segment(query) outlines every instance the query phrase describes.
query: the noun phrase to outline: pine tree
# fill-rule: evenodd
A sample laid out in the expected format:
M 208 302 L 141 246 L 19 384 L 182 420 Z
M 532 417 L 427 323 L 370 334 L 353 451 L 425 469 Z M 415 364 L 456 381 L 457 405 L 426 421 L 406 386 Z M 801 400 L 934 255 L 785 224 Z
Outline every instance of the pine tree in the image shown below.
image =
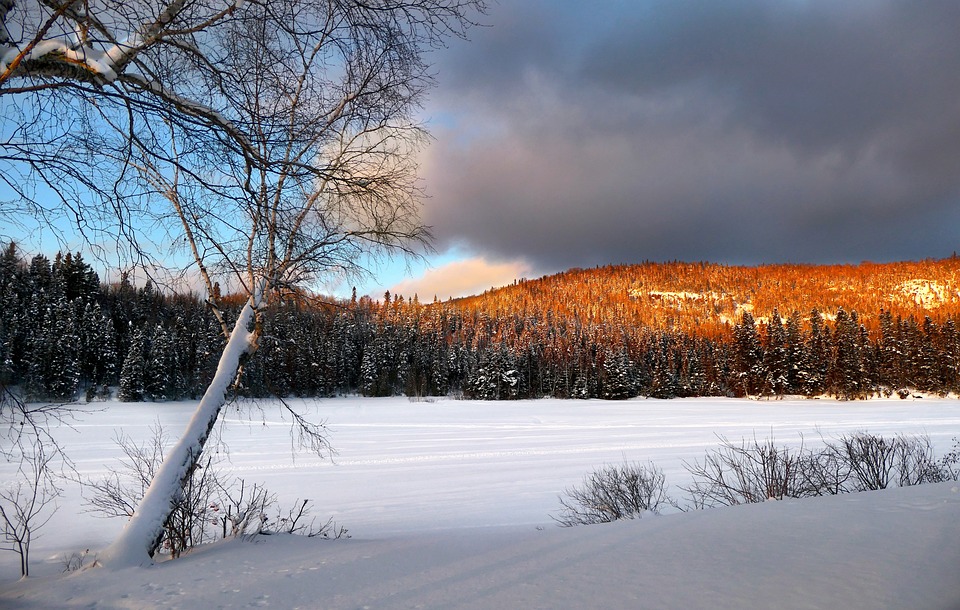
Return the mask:
M 32 322 L 30 335 L 27 341 L 25 389 L 30 399 L 68 401 L 76 396 L 80 376 L 77 349 L 78 340 L 72 306 L 64 300 L 62 293 L 53 296 L 41 291 L 32 298 L 28 316 Z
M 79 356 L 81 379 L 95 386 L 112 383 L 116 381 L 116 339 L 112 321 L 102 310 L 96 301 L 90 301 L 84 307 L 79 329 Z
M 901 389 L 905 386 L 904 361 L 904 348 L 899 330 L 899 323 L 894 321 L 892 314 L 889 310 L 881 310 L 879 317 L 879 337 L 877 347 L 877 362 L 878 383 L 893 391 Z
M 787 321 L 786 329 L 787 351 L 787 391 L 792 394 L 799 394 L 804 392 L 804 384 L 805 372 L 803 368 L 806 361 L 806 348 L 803 331 L 801 313 L 795 309 Z
M 378 345 L 376 342 L 367 346 L 363 353 L 359 373 L 359 390 L 362 395 L 367 396 L 380 396 L 381 387 L 380 380 L 380 372 L 378 367 L 378 363 L 380 359 L 378 355 Z
M 819 395 L 826 391 L 828 370 L 831 356 L 830 350 L 831 336 L 829 328 L 825 325 L 823 317 L 819 310 L 813 309 L 810 314 L 809 320 L 810 324 L 810 331 L 806 341 L 805 358 L 802 368 L 804 375 L 803 385 L 805 394 L 809 396 Z
M 146 359 L 147 351 L 146 340 L 142 331 L 138 328 L 133 334 L 121 371 L 117 399 L 126 402 L 136 402 L 143 401 L 147 396 L 145 384 L 146 380 Z
M 944 381 L 943 392 L 957 392 L 960 388 L 960 333 L 957 328 L 955 320 L 951 318 L 946 321 L 942 328 L 941 363 L 941 369 L 943 373 Z
M 95 271 L 84 261 L 80 253 L 62 255 L 58 251 L 51 269 L 53 280 L 59 284 L 68 301 L 80 300 L 80 302 L 85 304 L 97 299 L 100 292 L 99 278 Z
M 631 374 L 631 363 L 623 347 L 615 350 L 608 347 L 603 349 L 603 362 L 601 366 L 602 376 L 602 397 L 606 399 L 620 400 L 633 397 L 635 390 Z
M 144 398 L 148 398 L 155 401 L 174 400 L 180 397 L 183 392 L 183 381 L 180 373 L 179 354 L 176 348 L 176 338 L 162 325 L 158 324 L 154 328 L 150 340 L 146 342 L 146 348 L 144 358 L 146 365 L 143 375 Z
M 55 400 L 69 401 L 76 397 L 80 376 L 78 357 L 78 338 L 73 306 L 61 297 L 58 303 L 54 306 L 52 318 L 47 328 L 46 345 L 49 354 L 46 375 L 47 396 Z
M 858 398 L 865 395 L 868 381 L 864 374 L 865 370 L 862 349 L 861 331 L 856 312 L 847 313 L 842 307 L 837 311 L 833 347 L 833 356 L 828 381 L 831 391 L 842 398 L 847 399 Z
M 775 307 L 766 328 L 766 340 L 763 347 L 763 358 L 765 373 L 763 388 L 764 392 L 780 396 L 786 392 L 789 385 L 788 377 L 789 373 L 787 351 L 787 336 L 778 311 Z
M 743 311 L 741 322 L 734 328 L 735 360 L 734 364 L 737 377 L 735 386 L 741 395 L 750 395 L 757 394 L 761 388 L 765 376 L 763 366 L 763 352 L 753 316 L 749 311 Z

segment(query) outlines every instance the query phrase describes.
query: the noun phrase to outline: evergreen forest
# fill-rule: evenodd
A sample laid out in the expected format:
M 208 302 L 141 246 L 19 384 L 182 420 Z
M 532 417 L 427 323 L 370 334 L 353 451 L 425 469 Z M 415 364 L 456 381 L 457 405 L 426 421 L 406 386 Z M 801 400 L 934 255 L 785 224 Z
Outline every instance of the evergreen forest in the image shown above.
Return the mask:
M 294 295 L 270 306 L 263 317 L 260 349 L 246 364 L 233 392 L 245 396 L 450 396 L 494 400 L 546 397 L 623 399 L 637 397 L 832 395 L 846 400 L 919 391 L 943 394 L 960 391 L 960 296 L 956 281 L 960 261 L 955 257 L 938 261 L 825 267 L 800 266 L 730 267 L 700 263 L 647 263 L 568 272 L 501 288 L 471 298 L 425 303 L 398 295 L 331 300 Z M 203 296 L 160 291 L 149 281 L 137 287 L 126 277 L 105 285 L 79 252 L 24 258 L 15 244 L 8 244 L 0 258 L 0 383 L 34 401 L 100 400 L 112 396 L 124 401 L 164 401 L 199 398 L 214 374 L 225 339 Z M 237 316 L 242 299 L 213 295 L 227 314 Z

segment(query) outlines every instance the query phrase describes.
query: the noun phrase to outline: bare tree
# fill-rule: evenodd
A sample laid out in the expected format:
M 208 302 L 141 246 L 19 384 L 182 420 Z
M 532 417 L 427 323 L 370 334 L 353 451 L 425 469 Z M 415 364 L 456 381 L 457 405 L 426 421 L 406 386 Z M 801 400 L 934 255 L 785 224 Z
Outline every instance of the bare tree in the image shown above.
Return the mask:
M 19 429 L 14 446 L 4 447 L 5 458 L 19 463 L 15 479 L 7 482 L 0 491 L 0 525 L 3 537 L 0 541 L 0 550 L 12 551 L 19 556 L 22 577 L 29 576 L 31 543 L 36 539 L 38 530 L 46 524 L 57 509 L 56 500 L 62 493 L 55 480 L 56 468 L 61 459 L 60 449 L 55 443 L 45 444 L 42 437 Z
M 54 483 L 50 476 L 51 464 L 58 456 L 58 450 L 50 454 L 38 445 L 33 452 L 25 456 L 21 462 L 18 480 L 8 483 L 8 487 L 0 491 L 0 525 L 3 529 L 3 538 L 0 549 L 15 552 L 19 557 L 22 577 L 29 577 L 30 549 L 39 529 L 47 523 L 57 509 L 56 500 L 60 495 L 60 490 Z
M 129 257 L 145 262 L 144 251 L 149 242 L 172 243 L 140 229 L 170 211 L 165 204 L 158 208 L 154 189 L 131 170 L 130 162 L 140 163 L 140 155 L 161 166 L 172 166 L 217 188 L 219 165 L 268 167 L 274 161 L 250 138 L 254 131 L 234 104 L 242 98 L 263 100 L 256 114 L 268 121 L 285 117 L 263 113 L 275 100 L 288 97 L 299 81 L 262 79 L 254 86 L 246 76 L 269 67 L 262 62 L 284 60 L 288 69 L 312 62 L 311 85 L 300 90 L 315 97 L 299 105 L 316 107 L 331 120 L 331 133 L 364 106 L 370 116 L 408 114 L 430 82 L 421 58 L 421 46 L 438 44 L 445 35 L 462 35 L 469 22 L 468 14 L 484 0 L 311 0 L 0 0 L 0 178 L 14 195 L 12 201 L 0 201 L 0 212 L 11 225 L 35 222 L 53 228 L 67 221 L 95 246 L 124 250 Z M 255 64 L 239 65 L 236 52 L 266 36 L 282 54 L 264 53 Z M 378 77 L 407 65 L 406 82 Z M 320 82 L 316 68 L 321 65 L 332 77 Z M 298 161 L 308 166 L 315 162 L 306 156 Z M 181 144 L 176 150 L 171 146 L 171 135 Z M 283 137 L 275 130 L 262 136 Z M 363 69 L 376 64 L 378 72 Z
M 0 101 L 15 111 L 0 156 L 4 178 L 19 197 L 19 209 L 44 220 L 66 211 L 82 232 L 110 235 L 142 259 L 153 236 L 189 253 L 212 295 L 215 280 L 226 277 L 249 298 L 231 327 L 225 314 L 212 304 L 228 340 L 215 378 L 179 443 L 173 447 L 120 538 L 99 557 L 107 564 L 147 563 L 162 539 L 163 528 L 194 469 L 232 381 L 258 346 L 260 311 L 281 297 L 300 294 L 319 278 L 362 272 L 362 254 L 418 253 L 430 237 L 419 219 L 415 154 L 426 136 L 415 114 L 432 80 L 422 52 L 449 35 L 462 35 L 482 0 L 320 0 L 118 2 L 1 0 L 0 5 Z M 326 450 L 322 429 L 308 428 L 307 439 L 318 453 Z M 43 190 L 55 192 L 59 200 L 52 208 L 37 203 Z
M 14 552 L 19 556 L 22 576 L 29 576 L 30 547 L 38 532 L 52 516 L 57 508 L 56 500 L 62 493 L 57 479 L 72 471 L 72 465 L 49 430 L 51 424 L 66 424 L 74 412 L 71 406 L 62 404 L 28 405 L 5 385 L 0 384 L 0 458 L 18 465 L 15 479 L 8 481 L 0 493 L 0 523 L 3 533 L 0 549 Z
M 109 475 L 95 480 L 81 481 L 91 512 L 100 516 L 128 518 L 132 516 L 154 478 L 163 460 L 165 447 L 169 444 L 161 426 L 151 426 L 152 437 L 140 445 L 123 434 L 114 439 L 123 452 L 119 467 L 111 470 Z M 158 548 L 175 557 L 213 537 L 215 528 L 209 527 L 212 522 L 219 519 L 219 497 L 225 486 L 220 479 L 219 471 L 209 458 L 196 469 L 178 496 L 174 509 L 164 524 L 163 537 Z

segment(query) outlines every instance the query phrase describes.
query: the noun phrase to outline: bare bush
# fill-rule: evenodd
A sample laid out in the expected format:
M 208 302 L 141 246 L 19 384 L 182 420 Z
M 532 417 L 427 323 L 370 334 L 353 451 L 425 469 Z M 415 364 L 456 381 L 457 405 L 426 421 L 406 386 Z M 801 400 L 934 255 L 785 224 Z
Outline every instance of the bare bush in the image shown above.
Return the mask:
M 941 475 L 943 480 L 951 480 L 955 481 L 960 480 L 960 439 L 953 437 L 954 444 L 953 449 L 942 458 L 940 462 L 940 467 Z
M 98 480 L 91 480 L 84 482 L 87 493 L 87 503 L 93 513 L 108 517 L 131 517 L 151 482 L 164 457 L 164 448 L 167 442 L 162 428 L 158 423 L 151 427 L 152 437 L 140 445 L 122 434 L 115 439 L 125 456 L 120 461 L 121 468 Z M 209 527 L 218 517 L 218 503 L 215 492 L 223 487 L 216 469 L 212 467 L 212 462 L 209 458 L 199 466 L 187 482 L 170 516 L 164 525 L 164 533 L 161 548 L 173 557 L 177 557 L 184 551 L 215 537 Z
M 315 517 L 310 517 L 311 510 L 310 501 L 298 499 L 294 504 L 293 508 L 287 510 L 285 515 L 278 507 L 276 519 L 272 522 L 265 521 L 259 532 L 261 534 L 293 534 L 330 539 L 349 538 L 348 530 L 337 524 L 331 519 L 318 526 Z
M 559 498 L 563 509 L 553 518 L 562 526 L 586 525 L 640 517 L 645 512 L 658 514 L 663 506 L 673 504 L 666 491 L 665 476 L 662 470 L 652 464 L 641 464 L 634 462 L 625 462 L 620 465 L 609 465 L 587 476 L 581 486 L 565 490 L 566 497 Z
M 890 438 L 860 432 L 829 441 L 818 451 L 805 450 L 802 444 L 799 448 L 777 447 L 773 440 L 745 442 L 738 445 L 721 438 L 721 447 L 708 453 L 702 462 L 684 463 L 694 480 L 690 486 L 682 489 L 690 494 L 694 508 L 752 503 L 775 499 L 830 495 L 886 488 L 893 485 L 905 486 L 942 481 L 955 477 L 956 469 L 951 470 L 948 458 L 936 459 L 929 437 L 900 435 Z
M 86 566 L 90 553 L 90 549 L 86 549 L 82 552 L 73 552 L 69 554 L 64 553 L 61 557 L 62 573 L 66 573 L 81 570 Z M 95 555 L 94 557 L 94 563 L 96 560 Z
M 951 472 L 945 461 L 936 459 L 929 436 L 914 436 L 898 435 L 892 439 L 864 432 L 858 432 L 827 443 L 824 452 L 841 463 L 849 470 L 848 491 L 880 490 L 895 485 L 904 486 L 943 481 L 951 478 Z
M 214 511 L 220 513 L 216 518 L 221 527 L 221 538 L 241 537 L 260 532 L 268 520 L 267 514 L 270 507 L 276 503 L 276 496 L 268 491 L 260 484 L 248 485 L 244 479 L 238 478 L 232 486 L 228 487 L 221 486 L 220 493 L 221 501 Z
M 895 470 L 897 462 L 897 443 L 893 440 L 861 431 L 853 434 L 842 436 L 835 442 L 827 443 L 827 449 L 849 468 L 854 491 L 886 489 L 896 478 Z
M 941 461 L 936 458 L 930 439 L 927 435 L 909 437 L 899 434 L 896 439 L 896 460 L 900 486 L 907 486 L 940 482 L 948 479 L 943 470 Z
M 777 447 L 773 438 L 760 442 L 755 437 L 751 443 L 745 440 L 738 445 L 721 437 L 721 447 L 708 452 L 702 462 L 684 463 L 684 467 L 690 472 L 694 479 L 690 486 L 682 489 L 690 494 L 694 508 L 736 505 L 812 495 L 807 486 L 811 481 L 800 473 L 809 462 L 803 459 L 803 448 Z
M 850 470 L 847 466 L 845 461 L 833 452 L 824 450 L 818 451 L 809 451 L 801 455 L 798 475 L 801 480 L 802 496 L 815 496 L 836 495 L 849 492 L 847 485 L 850 477 Z
M 733 442 L 721 437 L 719 448 L 708 451 L 703 461 L 684 462 L 684 466 L 694 479 L 690 485 L 681 489 L 689 494 L 692 509 L 763 502 L 769 500 L 843 494 L 892 486 L 906 486 L 960 479 L 960 441 L 954 439 L 954 450 L 937 460 L 929 437 L 900 435 L 889 438 L 859 432 L 825 442 L 820 450 L 805 449 L 802 439 L 799 448 L 778 447 L 773 439 Z M 563 526 L 600 523 L 635 517 L 646 511 L 657 514 L 662 506 L 669 505 L 686 511 L 666 495 L 664 474 L 657 466 L 626 463 L 619 466 L 608 466 L 586 477 L 582 485 L 565 491 L 567 497 L 561 497 L 562 511 L 553 518 Z
M 347 530 L 329 521 L 318 527 L 313 519 L 307 521 L 310 511 L 309 500 L 298 500 L 295 508 L 285 511 L 277 505 L 277 497 L 259 484 L 250 484 L 240 477 L 226 482 L 213 459 L 208 457 L 195 471 L 184 487 L 170 516 L 164 526 L 164 534 L 160 548 L 174 558 L 197 546 L 222 538 L 243 537 L 280 533 L 300 534 L 312 537 L 338 538 L 347 536 Z M 161 426 L 154 425 L 151 440 L 139 445 L 126 436 L 119 436 L 116 441 L 123 451 L 122 468 L 99 480 L 84 482 L 88 495 L 87 502 L 93 512 L 108 517 L 130 517 L 149 486 L 156 470 L 162 463 L 166 441 Z

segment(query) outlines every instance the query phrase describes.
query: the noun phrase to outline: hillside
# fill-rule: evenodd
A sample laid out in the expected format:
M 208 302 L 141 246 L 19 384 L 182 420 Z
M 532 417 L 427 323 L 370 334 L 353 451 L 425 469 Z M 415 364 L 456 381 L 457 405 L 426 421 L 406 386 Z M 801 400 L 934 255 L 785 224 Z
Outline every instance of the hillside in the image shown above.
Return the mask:
M 830 321 L 840 307 L 860 313 L 860 321 L 870 330 L 877 330 L 879 311 L 888 310 L 894 317 L 941 320 L 960 314 L 960 258 L 954 256 L 948 259 L 890 263 L 863 263 L 856 265 L 773 265 L 752 267 L 678 262 L 611 266 L 588 269 L 575 269 L 534 280 L 518 280 L 515 284 L 452 302 L 458 308 L 485 312 L 493 317 L 537 311 L 591 323 L 630 323 L 658 329 L 673 329 L 705 336 L 723 335 L 748 310 L 758 322 L 765 322 L 776 307 L 783 318 L 795 310 L 805 315 L 817 308 Z
M 464 396 L 487 399 L 556 398 L 603 398 L 829 394 L 849 399 L 918 390 L 942 395 L 960 391 L 960 331 L 955 320 L 960 310 L 960 258 L 935 261 L 829 266 L 736 267 L 703 263 L 657 263 L 574 270 L 535 280 L 526 280 L 470 298 L 425 304 L 414 298 L 386 294 L 381 302 L 364 296 L 332 305 L 292 294 L 261 311 L 261 338 L 256 357 L 246 366 L 237 391 L 246 396 L 327 396 L 358 393 L 368 396 Z M 57 254 L 52 263 L 40 254 L 27 261 L 11 245 L 0 260 L 0 384 L 19 387 L 28 398 L 43 400 L 105 399 L 118 385 L 117 398 L 129 401 L 165 401 L 199 396 L 212 378 L 223 341 L 219 325 L 200 295 L 170 295 L 125 281 L 106 287 L 79 254 Z M 237 314 L 241 298 L 215 295 L 229 318 Z

